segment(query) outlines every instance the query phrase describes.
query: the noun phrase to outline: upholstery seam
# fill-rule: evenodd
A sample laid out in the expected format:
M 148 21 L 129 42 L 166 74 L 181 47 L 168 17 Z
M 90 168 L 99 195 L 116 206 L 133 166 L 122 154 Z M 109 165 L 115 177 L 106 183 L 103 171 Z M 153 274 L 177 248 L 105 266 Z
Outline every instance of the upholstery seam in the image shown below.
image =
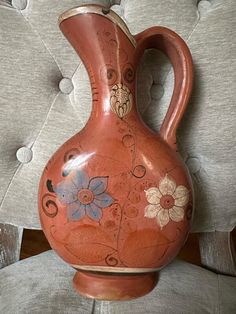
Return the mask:
M 48 120 L 48 118 L 56 101 L 60 93 L 60 91 L 58 91 L 54 98 L 48 111 L 44 121 L 34 141 L 30 147 L 30 149 L 32 149 L 42 132 Z M 6 198 L 12 183 L 17 174 L 20 170 L 23 165 L 23 163 L 20 163 L 13 174 L 8 185 L 5 193 L 0 204 L 0 210 L 3 206 L 3 204 Z M 74 75 L 82 63 L 82 61 L 77 67 L 73 75 Z M 75 110 L 70 100 L 69 101 L 74 111 Z M 84 124 L 84 121 L 78 116 L 81 122 Z
M 3 204 L 7 196 L 9 190 L 13 181 L 16 176 L 16 174 L 20 171 L 20 167 L 21 168 L 23 164 L 21 162 L 16 168 L 8 185 L 5 193 L 0 204 L 0 210 L 3 206 Z
M 30 19 L 28 19 L 23 15 L 21 11 L 20 12 L 20 13 L 24 20 L 30 27 L 35 34 L 36 32 L 36 34 L 42 43 L 46 50 L 49 54 L 55 63 L 58 68 L 58 69 L 60 72 L 62 76 L 62 72 L 60 67 L 58 63 L 50 50 L 47 46 L 46 44 L 38 32 L 32 25 L 29 20 Z
M 186 43 L 189 41 L 196 29 L 200 21 L 200 15 L 198 9 L 197 12 L 197 19 L 195 24 L 189 34 L 186 40 Z
M 24 18 L 25 22 L 29 24 L 30 28 L 35 32 L 41 41 L 44 46 L 46 50 L 52 58 L 57 66 L 62 76 L 63 76 L 62 73 L 61 69 L 58 63 L 50 50 L 47 46 L 43 39 L 41 37 L 37 30 L 36 30 L 27 18 L 21 13 L 22 17 Z M 38 138 L 41 134 L 44 127 L 47 122 L 49 115 L 55 102 L 57 98 L 60 93 L 60 91 L 58 91 L 49 109 L 46 117 L 38 134 L 31 147 L 32 148 L 36 142 Z M 82 62 L 83 61 L 81 61 L 73 73 L 71 77 L 71 81 L 72 79 L 80 66 L 81 66 Z M 76 114 L 82 123 L 83 124 L 84 124 L 84 120 L 83 122 L 80 117 L 77 115 L 76 111 L 73 106 L 69 98 L 69 102 L 71 105 Z
M 54 103 L 55 105 L 56 100 L 60 93 L 60 91 L 58 91 L 53 100 L 48 111 L 44 121 L 38 133 L 38 134 L 30 147 L 32 149 L 42 132 L 48 120 L 48 118 L 52 110 Z M 15 171 L 12 176 L 8 185 L 5 193 L 0 204 L 0 211 L 3 206 L 3 205 L 8 193 L 13 181 L 17 174 L 19 172 L 23 165 L 21 162 L 17 167 Z M 82 61 L 81 61 L 75 70 L 73 74 L 71 80 L 75 74 L 82 64 Z M 82 123 L 83 125 L 85 122 L 76 114 Z M 75 112 L 76 112 L 70 100 L 69 98 L 69 102 Z M 47 47 L 45 45 L 46 50 L 50 53 Z M 56 64 L 57 64 L 54 58 L 53 58 Z M 57 65 L 59 70 L 60 70 L 59 66 Z M 24 17 L 23 14 L 22 16 Z M 24 19 L 27 21 L 25 18 Z M 31 27 L 33 30 L 32 26 Z
M 12 183 L 17 174 L 20 170 L 23 165 L 23 163 L 20 163 L 16 169 L 9 183 L 5 193 L 0 204 L 0 209 L 1 209 L 6 198 Z M 54 99 L 48 111 L 45 119 L 40 130 L 33 143 L 30 147 L 32 149 L 35 143 L 42 132 L 43 129 L 47 121 L 49 115 L 56 100 L 60 92 L 58 92 L 54 98 Z
M 59 90 L 56 95 L 52 102 L 50 107 L 48 111 L 44 121 L 41 128 L 40 128 L 39 132 L 34 141 L 32 145 L 31 146 L 32 149 L 33 147 L 41 134 L 48 120 L 48 118 L 58 97 L 60 94 L 61 93 L 60 90 Z M 69 98 L 69 102 L 76 114 L 82 123 L 83 124 L 84 124 L 84 120 L 83 122 L 82 119 L 78 116 L 76 111 L 73 106 Z M 77 67 L 74 72 L 71 79 L 72 79 L 74 75 L 77 71 L 80 66 L 81 66 L 82 62 L 77 66 Z
M 46 50 L 52 58 L 54 61 L 60 72 L 61 72 L 60 68 L 55 59 L 48 48 L 47 47 L 41 37 L 38 33 L 32 26 L 30 22 L 25 17 L 20 10 L 20 13 L 24 20 L 30 27 L 34 33 L 36 33 L 39 38 L 43 44 Z M 20 163 L 13 174 L 8 185 L 5 193 L 0 204 L 0 210 L 3 206 L 3 204 L 7 196 L 9 190 L 14 179 L 21 168 L 23 164 L 21 163 Z M 32 148 L 34 144 L 42 130 L 48 117 L 48 115 L 51 110 L 52 106 L 54 103 L 59 93 L 60 92 L 58 92 L 53 101 L 50 107 L 44 122 L 34 142 L 31 146 L 31 148 Z
M 33 148 L 37 140 L 41 134 L 48 120 L 48 118 L 52 110 L 53 106 L 55 103 L 60 93 L 60 91 L 58 91 L 53 100 L 48 111 L 44 121 L 41 128 L 40 129 L 37 136 L 36 137 L 31 146 L 31 150 Z

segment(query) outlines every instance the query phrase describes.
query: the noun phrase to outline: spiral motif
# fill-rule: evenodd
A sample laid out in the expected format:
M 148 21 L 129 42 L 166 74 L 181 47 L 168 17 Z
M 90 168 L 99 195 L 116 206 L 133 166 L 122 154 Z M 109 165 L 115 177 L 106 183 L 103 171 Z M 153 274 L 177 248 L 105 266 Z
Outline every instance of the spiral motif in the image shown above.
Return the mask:
M 102 68 L 100 72 L 102 80 L 106 83 L 110 84 L 108 85 L 112 85 L 116 82 L 117 78 L 117 74 L 116 71 L 112 66 L 108 64 L 103 67 Z
M 135 76 L 135 72 L 132 65 L 130 64 L 126 64 L 123 70 L 123 79 L 128 83 L 134 82 L 133 81 Z
M 118 260 L 114 257 L 110 255 L 107 255 L 105 259 L 105 263 L 106 261 L 107 265 L 112 266 L 116 266 L 118 264 Z
M 42 199 L 42 208 L 45 215 L 51 218 L 53 218 L 57 215 L 58 211 L 58 207 L 54 199 L 56 199 L 56 197 L 50 194 L 45 194 Z

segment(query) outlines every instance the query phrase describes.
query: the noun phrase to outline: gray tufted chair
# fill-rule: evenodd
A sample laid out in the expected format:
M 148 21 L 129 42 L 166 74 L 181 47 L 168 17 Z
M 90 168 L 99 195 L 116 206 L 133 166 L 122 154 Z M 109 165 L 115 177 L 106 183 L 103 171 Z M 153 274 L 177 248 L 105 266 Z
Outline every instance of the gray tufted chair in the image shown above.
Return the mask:
M 98 0 L 89 1 L 75 0 L 0 0 L 0 210 L 0 286 L 0 314 L 29 313 L 49 313 L 156 314 L 195 314 L 214 313 L 231 314 L 236 313 L 236 276 L 235 258 L 230 233 L 236 224 L 236 167 L 235 162 L 236 148 L 235 81 L 236 59 L 236 0 L 180 0 L 126 0 L 120 1 Z M 79 58 L 60 32 L 56 22 L 59 14 L 72 7 L 91 2 L 111 6 L 127 23 L 133 34 L 155 25 L 170 27 L 183 37 L 192 52 L 195 68 L 195 85 L 193 95 L 178 135 L 180 151 L 192 174 L 196 193 L 196 210 L 192 231 L 200 234 L 201 255 L 203 267 L 176 260 L 160 272 L 159 282 L 154 290 L 144 297 L 130 302 L 100 302 L 80 297 L 73 290 L 70 282 L 75 272 L 51 251 L 18 262 L 23 228 L 40 229 L 37 207 L 37 192 L 39 179 L 44 166 L 51 155 L 61 144 L 82 128 L 88 119 L 91 108 L 90 88 L 87 74 Z M 173 88 L 173 70 L 168 60 L 159 51 L 151 50 L 146 52 L 139 69 L 139 87 L 138 91 L 139 109 L 144 119 L 154 130 L 158 129 L 168 106 Z

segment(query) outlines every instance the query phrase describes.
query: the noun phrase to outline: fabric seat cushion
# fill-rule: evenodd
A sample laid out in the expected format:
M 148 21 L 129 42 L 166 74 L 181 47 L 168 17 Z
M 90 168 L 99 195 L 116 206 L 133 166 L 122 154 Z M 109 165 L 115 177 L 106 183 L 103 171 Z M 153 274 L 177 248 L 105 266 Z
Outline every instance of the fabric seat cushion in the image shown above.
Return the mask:
M 221 276 L 197 266 L 181 261 L 176 260 L 171 264 L 160 272 L 158 284 L 152 292 L 141 298 L 131 301 L 119 302 L 95 301 L 80 296 L 73 289 L 71 281 L 75 272 L 71 267 L 66 264 L 52 251 L 48 251 L 39 255 L 18 262 L 5 268 L 0 271 L 0 313 L 9 314 L 42 313 L 47 314 L 68 313 L 85 314 L 90 313 L 113 314 L 140 314 L 147 313 L 152 314 L 157 313 L 174 314 L 194 314 L 215 313 L 230 314 L 236 311 L 236 278 Z
M 81 298 L 74 290 L 71 282 L 74 274 L 74 270 L 60 259 L 53 251 L 49 251 L 36 256 L 20 261 L 5 268 L 0 271 L 0 313 L 9 314 L 24 313 L 45 313 L 43 314 L 51 313 L 55 314 L 60 313 L 70 313 L 83 314 L 92 313 L 93 301 L 92 299 Z

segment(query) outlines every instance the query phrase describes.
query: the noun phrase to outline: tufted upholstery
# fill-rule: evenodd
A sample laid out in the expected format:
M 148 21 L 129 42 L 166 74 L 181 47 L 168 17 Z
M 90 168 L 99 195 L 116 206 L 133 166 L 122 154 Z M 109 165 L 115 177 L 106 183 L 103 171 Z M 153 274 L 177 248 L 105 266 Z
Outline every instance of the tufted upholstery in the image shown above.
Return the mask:
M 91 108 L 91 98 L 88 77 L 83 65 L 78 57 L 60 32 L 57 23 L 58 15 L 67 9 L 91 1 L 73 0 L 62 1 L 54 0 L 16 0 L 12 1 L 2 0 L 0 4 L 0 63 L 1 67 L 0 96 L 1 113 L 0 118 L 0 174 L 0 222 L 10 223 L 30 228 L 40 228 L 37 210 L 37 192 L 39 179 L 44 166 L 51 155 L 62 143 L 82 128 L 88 119 Z M 127 23 L 132 33 L 137 33 L 150 26 L 161 25 L 171 28 L 181 35 L 187 42 L 191 50 L 195 66 L 195 87 L 191 102 L 179 133 L 179 145 L 181 153 L 192 173 L 196 191 L 196 213 L 192 231 L 231 231 L 236 223 L 236 213 L 235 209 L 236 197 L 235 189 L 236 181 L 235 155 L 236 151 L 235 110 L 235 98 L 236 38 L 235 34 L 236 24 L 236 5 L 234 0 L 217 0 L 149 1 L 127 0 L 113 7 Z M 169 63 L 161 53 L 152 50 L 146 53 L 139 71 L 138 97 L 140 110 L 146 122 L 154 129 L 158 129 L 170 100 L 173 87 L 173 72 Z M 119 1 L 94 0 L 92 2 L 108 6 Z M 26 147 L 24 155 L 19 153 L 22 147 Z

